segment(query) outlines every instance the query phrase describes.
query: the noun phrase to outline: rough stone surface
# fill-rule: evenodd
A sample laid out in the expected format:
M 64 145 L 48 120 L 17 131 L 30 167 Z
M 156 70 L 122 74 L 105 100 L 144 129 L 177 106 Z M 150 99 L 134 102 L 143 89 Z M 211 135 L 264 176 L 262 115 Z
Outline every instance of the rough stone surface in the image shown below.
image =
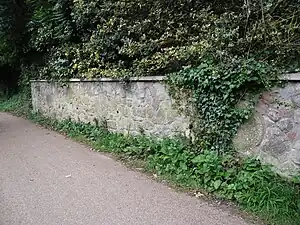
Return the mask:
M 257 113 L 255 113 L 255 114 L 248 122 L 245 126 L 241 127 L 241 128 L 233 141 L 234 141 L 235 146 L 239 149 L 246 149 L 242 153 L 247 156 L 251 155 L 252 152 L 255 151 L 255 147 L 259 145 L 262 141 L 262 137 L 264 133 L 264 121 L 262 117 Z
M 243 154 L 255 156 L 265 163 L 272 164 L 277 172 L 283 175 L 288 176 L 299 174 L 300 170 L 300 81 L 288 83 L 285 87 L 275 88 L 269 92 L 263 93 L 258 104 L 256 109 L 257 111 L 255 118 L 262 118 L 259 123 L 254 123 L 252 119 L 249 122 L 242 126 L 235 138 L 234 143 L 237 149 Z M 258 145 L 257 140 L 262 140 Z M 245 143 L 242 145 L 238 143 Z
M 292 150 L 289 154 L 290 159 L 295 165 L 296 166 L 300 166 L 300 150 L 293 149 L 295 150 Z
M 59 119 L 66 119 L 70 118 L 74 120 L 83 122 L 106 121 L 109 130 L 117 132 L 123 132 L 137 134 L 142 132 L 149 135 L 166 136 L 175 135 L 186 132 L 188 128 L 188 119 L 180 115 L 172 106 L 172 100 L 169 95 L 164 84 L 157 81 L 148 81 L 144 82 L 140 81 L 136 81 L 125 85 L 118 81 L 102 82 L 70 82 L 68 87 L 63 87 L 56 83 L 44 82 L 37 82 L 32 82 L 33 109 L 45 115 L 53 117 L 54 116 Z
M 293 120 L 289 118 L 284 118 L 286 119 L 283 119 L 279 121 L 278 121 L 277 125 L 280 130 L 286 133 L 287 133 L 293 129 L 294 123 L 293 125 Z
M 298 107 L 300 107 L 300 93 L 292 97 L 292 102 Z
M 163 136 L 169 136 L 181 134 L 192 136 L 189 130 L 189 119 L 179 114 L 177 110 L 172 107 L 173 103 L 164 84 L 158 80 L 134 81 L 124 85 L 120 81 L 110 80 L 112 81 L 74 82 L 70 82 L 68 87 L 63 87 L 56 83 L 40 81 L 32 82 L 33 109 L 49 116 L 54 116 L 59 119 L 71 119 L 84 122 L 105 121 L 108 127 L 111 131 L 135 134 L 143 133 L 148 135 Z M 262 162 L 274 165 L 274 169 L 281 174 L 288 176 L 299 173 L 300 169 L 300 81 L 288 83 L 285 87 L 275 88 L 271 91 L 263 93 L 257 106 L 254 117 L 240 129 L 234 140 L 234 145 L 242 155 L 250 156 L 251 155 L 261 159 Z

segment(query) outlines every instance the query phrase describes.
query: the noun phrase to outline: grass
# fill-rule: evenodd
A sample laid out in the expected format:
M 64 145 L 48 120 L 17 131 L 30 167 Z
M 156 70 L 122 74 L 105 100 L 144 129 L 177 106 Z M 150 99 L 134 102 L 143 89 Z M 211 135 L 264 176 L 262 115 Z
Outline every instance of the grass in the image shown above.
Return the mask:
M 97 151 L 112 153 L 124 159 L 129 163 L 139 162 L 139 164 L 145 171 L 157 174 L 160 177 L 186 190 L 190 189 L 208 193 L 220 199 L 229 200 L 238 204 L 241 208 L 258 216 L 268 224 L 289 225 L 295 225 L 300 224 L 300 186 L 299 177 L 293 180 L 287 180 L 273 173 L 270 167 L 261 165 L 259 161 L 252 159 L 240 159 L 234 155 L 234 153 L 219 155 L 212 151 L 200 151 L 194 146 L 190 145 L 188 141 L 183 139 L 160 139 L 143 136 L 134 136 L 112 133 L 100 124 L 96 125 L 71 122 L 71 120 L 59 121 L 46 118 L 40 115 L 30 113 L 30 102 L 26 94 L 20 94 L 4 101 L 0 102 L 0 111 L 12 112 L 20 116 L 24 116 L 35 122 L 64 134 L 78 141 L 84 142 Z

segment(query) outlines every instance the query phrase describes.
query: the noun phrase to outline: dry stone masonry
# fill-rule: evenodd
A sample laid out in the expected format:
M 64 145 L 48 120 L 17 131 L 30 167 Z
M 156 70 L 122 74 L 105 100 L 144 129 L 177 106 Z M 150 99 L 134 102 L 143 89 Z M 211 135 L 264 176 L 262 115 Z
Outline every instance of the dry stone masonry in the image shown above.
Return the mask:
M 188 121 L 185 117 L 178 114 L 176 110 L 172 107 L 172 100 L 169 96 L 163 81 L 163 77 L 147 77 L 140 80 L 133 79 L 128 83 L 110 79 L 103 79 L 95 81 L 86 81 L 82 82 L 73 80 L 66 86 L 62 86 L 57 83 L 53 83 L 45 81 L 32 81 L 32 87 L 33 107 L 35 111 L 38 111 L 45 115 L 55 117 L 59 119 L 66 119 L 70 118 L 73 120 L 85 122 L 105 122 L 110 131 L 121 132 L 134 134 L 143 133 L 150 135 L 162 136 L 175 135 L 185 131 L 188 126 Z
M 76 121 L 105 123 L 110 131 L 137 134 L 143 134 L 159 136 L 172 136 L 178 134 L 188 134 L 189 120 L 174 109 L 172 100 L 163 81 L 164 77 L 146 77 L 138 79 L 133 77 L 129 82 L 121 82 L 120 80 L 104 79 L 89 81 L 71 80 L 67 86 L 45 81 L 32 81 L 32 91 L 33 109 L 45 115 L 59 119 L 71 119 Z M 269 92 L 263 93 L 256 108 L 255 114 L 239 131 L 234 140 L 234 145 L 241 154 L 254 156 L 262 160 L 262 162 L 274 165 L 277 172 L 287 176 L 299 173 L 300 169 L 300 74 L 293 74 L 288 77 L 289 81 L 285 86 L 275 88 Z
M 242 154 L 255 156 L 264 162 L 275 166 L 277 172 L 287 176 L 297 174 L 299 174 L 300 168 L 300 74 L 294 74 L 289 77 L 289 82 L 282 87 L 275 88 L 271 91 L 262 94 L 258 103 L 254 117 L 240 129 L 233 143 Z

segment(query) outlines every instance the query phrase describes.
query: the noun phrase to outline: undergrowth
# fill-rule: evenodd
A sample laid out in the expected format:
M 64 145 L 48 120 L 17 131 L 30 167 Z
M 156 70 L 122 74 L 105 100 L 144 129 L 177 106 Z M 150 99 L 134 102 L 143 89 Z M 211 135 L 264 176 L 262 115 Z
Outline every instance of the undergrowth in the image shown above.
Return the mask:
M 18 116 L 29 116 L 31 111 L 31 103 L 32 105 L 30 98 L 29 99 L 30 94 L 29 90 L 23 90 L 18 94 L 11 96 L 13 97 L 8 97 L 4 95 L 2 96 L 0 96 L 0 111 L 5 112 L 10 112 Z
M 294 180 L 286 180 L 273 173 L 270 167 L 261 165 L 259 161 L 252 159 L 240 159 L 232 153 L 228 153 L 218 154 L 214 151 L 200 151 L 186 141 L 178 139 L 160 139 L 143 136 L 134 136 L 112 133 L 100 125 L 86 124 L 69 120 L 59 121 L 46 118 L 37 114 L 30 113 L 27 106 L 22 103 L 26 96 L 22 94 L 0 103 L 0 111 L 6 111 L 23 115 L 35 122 L 69 136 L 74 139 L 83 141 L 91 146 L 97 151 L 104 151 L 120 155 L 128 160 L 140 160 L 144 162 L 145 169 L 158 175 L 174 182 L 181 187 L 199 190 L 204 190 L 222 199 L 231 200 L 236 202 L 245 210 L 253 212 L 260 217 L 271 224 L 276 224 L 293 225 L 300 224 L 300 180 L 295 178 Z
M 229 64 L 222 63 L 218 60 L 211 60 L 205 60 L 196 67 L 188 67 L 178 72 L 169 75 L 170 92 L 173 97 L 178 103 L 187 101 L 186 96 L 182 94 L 187 89 L 189 94 L 189 101 L 183 112 L 191 118 L 192 130 L 195 135 L 195 141 L 202 149 L 206 149 L 223 152 L 232 150 L 232 141 L 240 126 L 251 116 L 256 103 L 255 99 L 261 92 L 273 86 L 276 82 L 266 78 L 277 77 L 278 72 L 268 64 L 247 59 L 231 59 Z M 189 112 L 192 107 L 193 113 Z

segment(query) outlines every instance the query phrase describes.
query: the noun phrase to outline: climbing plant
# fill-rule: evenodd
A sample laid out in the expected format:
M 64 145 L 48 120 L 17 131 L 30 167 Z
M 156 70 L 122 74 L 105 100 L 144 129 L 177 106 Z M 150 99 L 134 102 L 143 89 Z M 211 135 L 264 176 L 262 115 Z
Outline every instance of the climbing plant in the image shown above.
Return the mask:
M 212 2 L 205 0 L 200 1 L 186 0 L 165 1 L 161 0 L 99 1 L 76 0 L 68 2 L 70 16 L 63 16 L 59 9 L 68 8 L 60 1 L 52 7 L 51 26 L 40 24 L 45 31 L 34 34 L 33 46 L 46 43 L 43 38 L 50 31 L 49 37 L 54 36 L 60 45 L 51 45 L 50 52 L 48 73 L 43 73 L 43 76 L 58 75 L 57 68 L 62 68 L 61 76 L 95 77 L 112 76 L 140 76 L 166 74 L 183 69 L 184 66 L 196 66 L 202 62 L 202 57 L 209 52 L 218 55 L 220 62 L 226 58 L 252 58 L 259 61 L 263 61 L 280 68 L 295 70 L 299 63 L 299 1 L 295 0 L 281 1 L 273 0 L 263 1 L 259 0 L 249 1 L 238 1 L 224 2 L 220 0 Z M 60 35 L 52 35 L 54 26 L 59 31 Z M 58 28 L 62 25 L 67 31 L 65 36 L 63 30 Z M 74 37 L 66 41 L 65 37 Z M 61 16 L 54 16 L 56 13 Z
M 272 75 L 275 79 L 278 71 L 267 64 L 262 62 L 258 62 L 253 59 L 233 59 L 230 64 L 223 63 L 211 56 L 209 59 L 203 59 L 201 64 L 195 67 L 189 67 L 170 75 L 169 83 L 176 87 L 175 90 L 179 88 L 183 90 L 189 90 L 190 94 L 189 104 L 192 106 L 186 109 L 194 108 L 192 118 L 192 130 L 196 135 L 195 140 L 201 150 L 206 149 L 215 150 L 219 152 L 230 150 L 233 138 L 241 124 L 247 120 L 251 115 L 255 101 L 255 96 L 263 89 L 271 86 L 274 82 L 269 79 Z M 175 93 L 171 92 L 176 99 L 181 101 L 182 94 Z

